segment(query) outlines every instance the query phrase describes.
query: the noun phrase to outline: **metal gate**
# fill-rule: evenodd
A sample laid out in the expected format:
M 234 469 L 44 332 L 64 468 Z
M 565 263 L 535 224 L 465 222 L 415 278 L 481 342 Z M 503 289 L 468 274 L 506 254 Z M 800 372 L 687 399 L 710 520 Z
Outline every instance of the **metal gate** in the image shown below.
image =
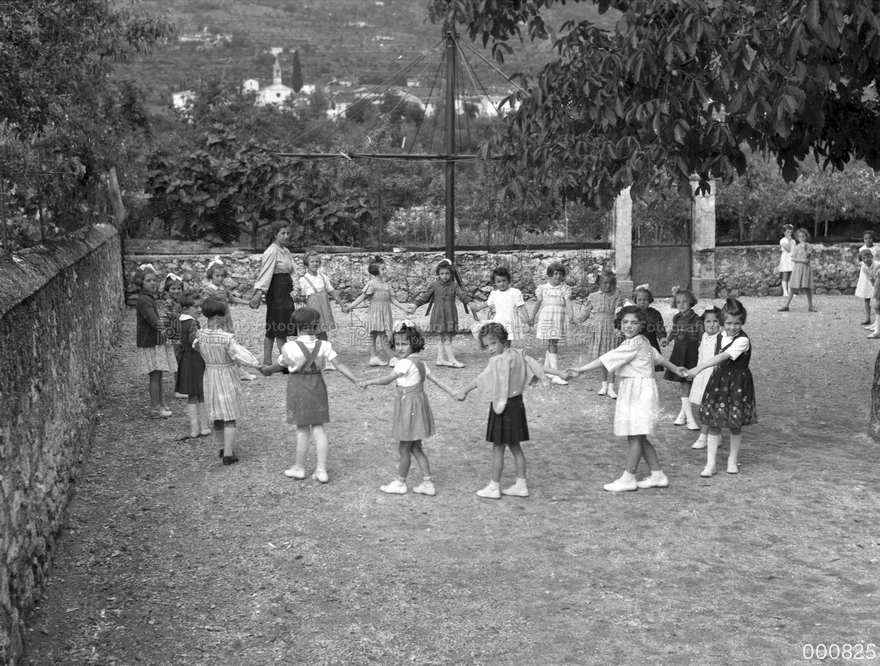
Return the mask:
M 632 278 L 634 285 L 649 284 L 654 297 L 671 295 L 673 286 L 689 287 L 691 280 L 691 226 L 692 212 L 686 202 L 679 199 L 667 202 L 666 206 L 660 205 L 650 209 L 634 210 L 632 249 Z

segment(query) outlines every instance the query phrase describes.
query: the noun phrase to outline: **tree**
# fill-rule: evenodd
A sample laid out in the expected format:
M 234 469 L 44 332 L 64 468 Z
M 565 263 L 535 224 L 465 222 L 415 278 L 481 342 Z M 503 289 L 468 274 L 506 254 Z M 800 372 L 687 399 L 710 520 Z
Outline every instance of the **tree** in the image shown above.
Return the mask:
M 875 170 L 880 168 L 880 118 L 875 84 L 880 72 L 880 20 L 875 2 L 864 0 L 573 0 L 597 4 L 601 13 L 611 8 L 621 13 L 613 31 L 605 33 L 588 21 L 567 23 L 555 36 L 540 13 L 564 0 L 433 0 L 429 8 L 432 20 L 463 25 L 470 38 L 491 45 L 495 57 L 502 62 L 513 38 L 545 39 L 554 35 L 557 55 L 518 98 L 521 106 L 483 148 L 483 157 L 498 156 L 507 195 L 542 197 L 554 191 L 597 208 L 610 208 L 617 194 L 628 186 L 637 195 L 666 172 L 683 196 L 691 197 L 690 177 L 698 174 L 703 189 L 713 177 L 728 182 L 746 169 L 745 143 L 754 151 L 774 156 L 787 182 L 796 180 L 800 172 L 799 162 L 811 154 L 826 167 L 842 170 L 851 159 L 862 159 Z
M 299 50 L 294 51 L 292 68 L 291 87 L 297 94 L 303 89 L 303 78 L 299 54 Z

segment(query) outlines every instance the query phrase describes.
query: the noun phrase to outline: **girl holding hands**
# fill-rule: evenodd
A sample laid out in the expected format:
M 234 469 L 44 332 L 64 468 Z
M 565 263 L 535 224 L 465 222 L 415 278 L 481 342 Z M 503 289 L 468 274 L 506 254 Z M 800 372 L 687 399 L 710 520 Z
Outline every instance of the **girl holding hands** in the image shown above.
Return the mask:
M 619 479 L 603 487 L 611 492 L 631 491 L 641 488 L 668 487 L 668 480 L 661 468 L 656 451 L 648 438 L 655 428 L 659 410 L 659 396 L 654 374 L 654 365 L 662 365 L 669 373 L 684 376 L 685 370 L 666 360 L 640 333 L 647 321 L 644 311 L 639 306 L 625 306 L 621 312 L 621 330 L 625 339 L 622 344 L 582 367 L 567 370 L 569 378 L 574 378 L 582 373 L 601 368 L 617 373 L 620 388 L 615 410 L 614 435 L 628 437 L 628 448 L 625 471 Z M 638 464 L 644 458 L 652 474 L 638 483 L 635 476 Z
M 623 299 L 617 288 L 616 276 L 610 271 L 605 270 L 599 278 L 599 291 L 589 294 L 582 319 L 587 320 L 586 352 L 588 357 L 597 358 L 615 348 L 619 342 L 618 332 L 614 324 L 615 314 L 624 304 Z M 614 385 L 614 372 L 609 373 L 603 365 L 600 369 L 601 385 L 597 395 L 606 396 L 613 399 L 618 397 Z
M 698 301 L 690 290 L 673 287 L 673 304 L 679 311 L 673 318 L 672 328 L 665 339 L 661 341 L 661 346 L 665 347 L 673 341 L 673 349 L 670 355 L 670 362 L 677 367 L 691 368 L 698 364 L 699 345 L 703 331 L 700 317 L 694 312 L 693 307 Z M 687 425 L 688 430 L 699 430 L 700 426 L 695 422 L 690 400 L 691 380 L 676 372 L 668 370 L 664 373 L 664 380 L 679 383 L 680 389 L 681 409 L 673 425 Z
M 359 387 L 380 386 L 396 382 L 397 388 L 393 411 L 392 437 L 399 441 L 399 461 L 397 478 L 379 489 L 383 492 L 393 494 L 406 494 L 408 490 L 406 480 L 413 456 L 416 460 L 422 475 L 422 482 L 413 488 L 414 493 L 432 496 L 436 494 L 427 457 L 422 447 L 422 440 L 435 434 L 433 415 L 424 388 L 425 380 L 429 379 L 448 394 L 455 397 L 454 389 L 434 375 L 417 355 L 425 347 L 425 339 L 412 321 L 405 320 L 396 324 L 391 343 L 392 348 L 398 355 L 398 360 L 391 373 L 382 377 L 358 382 Z
M 547 267 L 548 282 L 539 286 L 536 291 L 537 301 L 532 318 L 536 323 L 536 339 L 547 344 L 547 352 L 545 356 L 544 365 L 554 369 L 558 368 L 558 343 L 567 339 L 569 329 L 574 321 L 574 316 L 571 303 L 571 289 L 565 282 L 566 270 L 562 263 L 554 262 Z M 568 384 L 561 376 L 553 376 L 551 381 L 555 384 Z

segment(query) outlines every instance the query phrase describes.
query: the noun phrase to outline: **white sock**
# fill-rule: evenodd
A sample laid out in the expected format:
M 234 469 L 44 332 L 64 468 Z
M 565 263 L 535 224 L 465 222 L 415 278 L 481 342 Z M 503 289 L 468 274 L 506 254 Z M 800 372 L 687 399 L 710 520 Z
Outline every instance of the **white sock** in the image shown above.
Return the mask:
M 494 481 L 490 481 L 489 484 L 489 488 L 492 490 L 497 490 L 499 487 L 499 483 Z
M 721 442 L 721 435 L 713 435 L 709 434 L 707 440 L 707 467 L 714 467 L 716 463 L 716 454 Z
M 621 478 L 621 480 L 628 482 L 630 482 L 634 480 L 636 475 L 625 470 Z
M 692 409 L 692 404 L 689 397 L 681 397 L 682 407 L 682 412 L 685 416 L 689 424 L 690 423 L 694 423 L 695 421 Z
M 665 477 L 664 471 L 660 470 L 652 470 L 651 473 L 651 477 L 656 479 L 660 479 Z
M 526 487 L 527 483 L 526 484 L 526 479 L 524 478 L 517 477 L 516 480 L 515 486 L 520 487 Z

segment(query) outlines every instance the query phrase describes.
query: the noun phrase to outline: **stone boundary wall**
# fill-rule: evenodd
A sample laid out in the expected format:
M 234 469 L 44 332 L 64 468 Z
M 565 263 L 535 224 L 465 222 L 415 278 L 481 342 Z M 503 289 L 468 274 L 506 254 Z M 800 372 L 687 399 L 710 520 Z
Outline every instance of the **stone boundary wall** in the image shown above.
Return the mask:
M 526 298 L 533 297 L 537 286 L 547 281 L 546 267 L 554 261 L 561 262 L 568 270 L 567 282 L 571 285 L 578 299 L 597 289 L 597 278 L 604 268 L 613 266 L 613 251 L 605 249 L 586 249 L 557 251 L 541 250 L 489 253 L 485 251 L 464 251 L 456 254 L 456 263 L 466 290 L 484 301 L 490 290 L 489 279 L 492 269 L 498 265 L 506 265 L 512 274 L 513 286 L 521 289 Z M 410 302 L 436 280 L 435 268 L 444 256 L 442 252 L 407 252 L 403 253 L 380 253 L 387 265 L 387 279 L 396 292 L 396 297 L 403 302 Z M 163 280 L 170 271 L 180 276 L 190 285 L 200 288 L 208 282 L 204 272 L 214 255 L 128 255 L 124 256 L 125 287 L 127 302 L 134 303 L 137 290 L 131 279 L 140 264 L 151 263 Z M 366 268 L 377 253 L 322 253 L 322 266 L 334 286 L 352 300 L 357 296 L 370 277 Z M 238 296 L 249 297 L 260 268 L 261 254 L 234 253 L 219 255 L 228 268 L 226 286 Z M 302 254 L 294 254 L 300 276 L 306 271 L 301 263 Z
M 780 254 L 779 245 L 763 246 L 723 246 L 715 249 L 716 297 L 723 298 L 730 296 L 778 296 L 782 295 L 780 275 L 777 271 Z M 859 274 L 858 249 L 860 245 L 828 245 L 814 244 L 811 262 L 815 294 L 854 294 Z
M 0 259 L 0 483 L 0 664 L 13 665 L 21 659 L 24 617 L 42 593 L 79 468 L 90 444 L 110 353 L 116 335 L 123 302 L 121 242 L 116 229 L 104 224 L 57 245 L 47 243 Z

